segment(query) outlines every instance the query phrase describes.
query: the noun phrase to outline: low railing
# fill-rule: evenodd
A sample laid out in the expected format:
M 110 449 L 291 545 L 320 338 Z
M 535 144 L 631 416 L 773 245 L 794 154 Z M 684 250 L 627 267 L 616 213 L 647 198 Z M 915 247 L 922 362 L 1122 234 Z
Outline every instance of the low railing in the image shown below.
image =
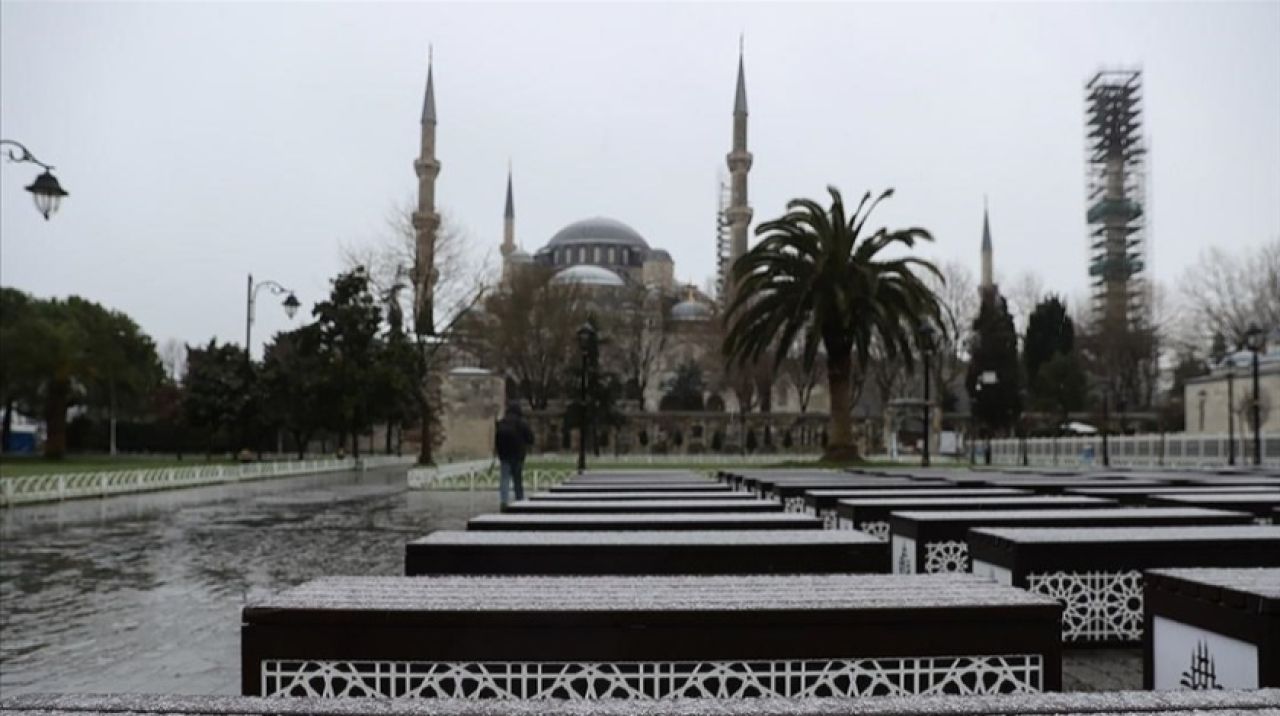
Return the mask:
M 497 487 L 499 479 L 499 466 L 494 460 L 476 460 L 431 467 L 419 467 L 409 470 L 408 484 L 411 489 L 434 490 L 491 490 Z M 522 474 L 522 482 L 526 490 L 535 492 L 544 488 L 560 484 L 576 473 L 574 469 L 564 467 L 540 468 L 526 466 Z
M 162 467 L 126 470 L 28 475 L 0 478 L 0 506 L 9 507 L 17 505 L 192 487 L 253 480 L 358 469 L 362 470 L 412 464 L 413 458 L 396 456 L 371 456 L 359 458 L 323 458 L 222 465 L 202 465 L 187 467 Z
M 1140 467 L 1215 468 L 1229 466 L 1230 440 L 1227 435 L 1197 434 L 1191 435 L 1179 433 L 1112 436 L 1107 437 L 1108 461 L 1111 467 Z M 1103 466 L 1103 439 L 1098 435 L 1051 438 L 1001 439 L 991 441 L 991 463 L 1003 465 L 1019 465 L 1023 463 L 1024 445 L 1027 465 L 1096 468 Z M 1268 466 L 1280 466 L 1280 434 L 1262 435 L 1262 463 Z M 1235 463 L 1238 467 L 1253 465 L 1254 444 L 1252 436 L 1236 436 Z M 984 462 L 985 444 L 980 441 L 975 444 L 978 463 Z

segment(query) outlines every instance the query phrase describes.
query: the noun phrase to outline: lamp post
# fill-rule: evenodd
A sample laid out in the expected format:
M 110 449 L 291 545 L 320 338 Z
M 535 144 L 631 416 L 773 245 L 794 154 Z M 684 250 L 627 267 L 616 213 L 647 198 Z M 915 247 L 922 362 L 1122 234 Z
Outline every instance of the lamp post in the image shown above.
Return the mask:
M 48 220 L 57 210 L 63 197 L 68 195 L 52 172 L 53 166 L 41 162 L 22 144 L 14 140 L 0 139 L 0 146 L 7 145 L 11 147 L 6 154 L 9 161 L 17 163 L 33 163 L 45 169 L 30 185 L 23 188 L 32 193 L 37 210 Z
M 1228 428 L 1228 465 L 1233 467 L 1236 463 L 1236 441 L 1234 427 L 1234 380 L 1235 358 L 1234 354 L 1228 354 L 1221 363 L 1226 367 L 1227 375 L 1228 402 L 1227 406 Z
M 998 374 L 993 370 L 985 370 L 979 376 L 977 388 L 981 391 L 985 388 L 989 388 L 998 384 Z M 986 441 L 984 464 L 990 465 L 992 460 L 991 451 L 991 429 L 990 425 L 985 425 Z
M 301 305 L 293 291 L 272 280 L 266 280 L 255 284 L 251 273 L 248 280 L 246 315 L 246 340 L 245 344 L 246 364 L 251 363 L 251 330 L 254 319 L 254 308 L 258 291 L 264 288 L 269 289 L 275 296 L 287 294 L 282 304 L 288 318 L 292 319 Z
M 930 467 L 931 406 L 930 401 L 930 359 L 935 347 L 935 338 L 936 332 L 932 324 L 926 323 L 919 329 L 918 342 L 922 356 L 924 373 L 923 395 L 924 439 L 921 460 L 922 467 Z
M 1252 353 L 1252 410 L 1254 434 L 1253 449 L 1255 467 L 1260 467 L 1262 463 L 1261 436 L 1261 399 L 1259 373 L 1259 356 L 1264 347 L 1264 337 L 1263 332 L 1257 324 L 1251 324 L 1245 333 L 1246 346 Z
M 580 396 L 580 411 L 579 450 L 577 470 L 581 474 L 586 470 L 586 455 L 587 433 L 590 417 L 588 403 L 588 378 L 594 356 L 597 349 L 598 334 L 593 324 L 589 320 L 578 329 L 577 334 L 581 357 Z

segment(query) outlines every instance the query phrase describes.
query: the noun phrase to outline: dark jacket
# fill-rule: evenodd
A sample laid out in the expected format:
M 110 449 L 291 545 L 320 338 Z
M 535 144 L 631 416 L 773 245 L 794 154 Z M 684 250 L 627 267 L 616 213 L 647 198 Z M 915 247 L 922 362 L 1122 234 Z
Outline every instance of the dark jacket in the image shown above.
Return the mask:
M 504 462 L 523 462 L 528 448 L 534 444 L 534 436 L 530 427 L 520 414 L 509 412 L 498 422 L 495 433 L 495 448 L 499 459 Z

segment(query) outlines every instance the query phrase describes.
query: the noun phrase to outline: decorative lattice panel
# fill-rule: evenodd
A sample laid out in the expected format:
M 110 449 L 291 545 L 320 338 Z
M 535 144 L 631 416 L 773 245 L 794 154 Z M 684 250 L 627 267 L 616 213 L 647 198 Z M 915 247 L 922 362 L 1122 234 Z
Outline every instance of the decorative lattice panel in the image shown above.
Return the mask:
M 820 515 L 823 521 L 824 529 L 840 529 L 840 524 L 838 514 L 834 509 L 829 509 L 821 512 Z
M 1135 641 L 1141 638 L 1143 630 L 1143 584 L 1140 570 L 1119 572 L 1053 572 L 1028 574 L 1028 591 L 1054 598 L 1064 605 L 1062 617 L 1063 641 L 1109 641 L 1114 640 Z
M 939 573 L 968 572 L 970 568 L 967 542 L 948 540 L 947 541 L 929 542 L 925 544 L 925 556 L 924 573 Z
M 786 512 L 807 514 L 807 507 L 803 496 L 788 497 L 784 501 L 784 511 Z
M 890 526 L 888 522 L 884 521 L 866 521 L 859 523 L 858 529 L 863 532 L 871 535 L 882 541 L 887 542 L 890 538 Z
M 1043 687 L 1043 664 L 1041 655 L 1007 655 L 801 661 L 570 663 L 542 662 L 474 662 L 466 663 L 269 660 L 262 662 L 261 682 L 264 696 L 339 698 L 589 699 L 608 698 L 643 699 L 778 697 L 847 697 L 931 694 L 990 694 L 1040 691 Z

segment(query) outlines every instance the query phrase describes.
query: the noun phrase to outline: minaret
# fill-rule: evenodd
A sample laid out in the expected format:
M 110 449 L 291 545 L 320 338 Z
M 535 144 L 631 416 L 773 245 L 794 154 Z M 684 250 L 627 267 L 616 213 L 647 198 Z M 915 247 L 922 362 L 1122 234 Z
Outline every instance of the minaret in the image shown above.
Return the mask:
M 994 288 L 993 275 L 993 265 L 992 244 L 986 200 L 984 196 L 984 212 L 981 251 L 981 279 L 980 290 L 984 293 L 989 292 Z
M 516 250 L 514 235 L 514 211 L 511 168 L 509 164 L 508 171 L 504 216 L 503 242 L 500 251 L 504 261 Z
M 420 156 L 414 163 L 414 168 L 419 180 L 418 207 L 411 217 L 416 236 L 416 258 L 417 264 L 414 278 L 416 286 L 416 328 L 417 333 L 430 335 L 434 333 L 433 301 L 432 297 L 436 276 L 434 264 L 434 250 L 440 219 L 435 203 L 435 182 L 441 166 L 436 157 L 436 128 L 437 122 L 434 93 L 431 54 L 429 49 L 428 73 L 421 122 L 421 135 Z
M 740 38 L 740 54 L 733 114 L 733 137 L 732 150 L 727 156 L 727 163 L 731 173 L 730 203 L 724 214 L 730 229 L 730 260 L 724 268 L 725 274 L 722 278 L 722 284 L 729 295 L 733 293 L 730 277 L 733 263 L 747 252 L 747 239 L 749 226 L 753 213 L 748 203 L 748 192 L 747 175 L 752 163 L 752 155 L 747 149 L 747 104 L 742 43 Z

